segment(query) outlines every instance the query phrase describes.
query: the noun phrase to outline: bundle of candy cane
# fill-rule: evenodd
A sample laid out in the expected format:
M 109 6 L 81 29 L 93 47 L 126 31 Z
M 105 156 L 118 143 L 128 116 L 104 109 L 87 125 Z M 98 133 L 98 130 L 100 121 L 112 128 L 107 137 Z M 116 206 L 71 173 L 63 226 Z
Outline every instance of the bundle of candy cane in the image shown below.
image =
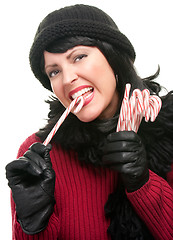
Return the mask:
M 123 130 L 129 131 L 133 130 L 133 131 L 137 132 L 139 128 L 141 121 L 144 116 L 146 122 L 147 121 L 155 121 L 156 118 L 161 108 L 162 104 L 161 100 L 158 96 L 154 95 L 150 95 L 150 93 L 148 89 L 144 89 L 143 91 L 138 90 L 140 89 L 135 89 L 132 93 L 131 98 L 130 96 L 129 98 L 131 85 L 130 84 L 126 84 L 125 92 L 120 111 L 120 114 L 118 122 L 116 131 L 125 131 Z

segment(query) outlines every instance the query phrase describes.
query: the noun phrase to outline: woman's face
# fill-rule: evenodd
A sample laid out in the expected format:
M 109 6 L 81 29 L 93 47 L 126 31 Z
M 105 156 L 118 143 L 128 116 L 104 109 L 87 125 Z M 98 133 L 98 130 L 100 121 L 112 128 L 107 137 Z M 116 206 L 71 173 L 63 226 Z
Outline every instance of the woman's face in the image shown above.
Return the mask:
M 45 70 L 50 80 L 51 86 L 53 91 L 61 103 L 66 107 L 68 107 L 72 101 L 72 100 L 81 95 L 83 95 L 85 102 L 83 107 L 80 112 L 75 115 L 83 122 L 89 122 L 97 118 L 103 119 L 107 119 L 112 117 L 115 113 L 118 107 L 118 93 L 116 89 L 116 80 L 112 69 L 106 59 L 102 53 L 97 47 L 81 46 L 77 46 L 71 49 L 70 49 L 64 53 L 51 53 L 46 51 L 44 52 L 45 66 Z

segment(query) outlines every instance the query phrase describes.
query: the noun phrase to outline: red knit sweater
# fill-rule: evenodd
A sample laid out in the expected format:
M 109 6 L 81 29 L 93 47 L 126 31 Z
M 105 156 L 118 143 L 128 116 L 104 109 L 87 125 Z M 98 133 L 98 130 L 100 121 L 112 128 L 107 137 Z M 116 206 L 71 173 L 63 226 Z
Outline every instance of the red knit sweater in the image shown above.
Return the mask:
M 54 208 L 54 212 L 50 218 L 47 228 L 39 234 L 33 235 L 28 235 L 24 233 L 16 219 L 15 205 L 12 198 L 11 207 L 12 205 L 13 240 L 55 240 L 59 239 L 68 240 L 105 240 L 110 238 L 107 233 L 107 229 L 109 225 L 109 220 L 106 219 L 104 213 L 104 206 L 108 198 L 108 195 L 116 188 L 117 178 L 117 173 L 108 169 L 99 168 L 95 168 L 90 165 L 82 167 L 75 153 L 73 152 L 66 152 L 54 145 L 50 153 L 52 164 L 56 174 L 55 193 L 55 197 L 56 203 Z M 140 189 L 132 193 L 126 193 L 129 199 L 136 211 L 146 224 L 155 238 L 156 239 L 160 239 L 169 240 L 173 239 L 173 170 L 168 176 L 168 183 L 150 170 L 150 177 L 148 182 Z M 31 144 L 39 140 L 35 135 L 31 135 L 21 146 L 17 157 L 21 157 Z

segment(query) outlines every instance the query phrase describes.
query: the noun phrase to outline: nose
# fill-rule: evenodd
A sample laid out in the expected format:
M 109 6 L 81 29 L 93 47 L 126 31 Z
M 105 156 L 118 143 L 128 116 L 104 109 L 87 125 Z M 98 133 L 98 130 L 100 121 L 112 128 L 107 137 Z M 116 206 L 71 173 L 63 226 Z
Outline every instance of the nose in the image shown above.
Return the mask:
M 78 76 L 74 68 L 74 67 L 67 65 L 69 66 L 64 69 L 63 70 L 63 84 L 66 85 L 71 84 L 78 79 Z

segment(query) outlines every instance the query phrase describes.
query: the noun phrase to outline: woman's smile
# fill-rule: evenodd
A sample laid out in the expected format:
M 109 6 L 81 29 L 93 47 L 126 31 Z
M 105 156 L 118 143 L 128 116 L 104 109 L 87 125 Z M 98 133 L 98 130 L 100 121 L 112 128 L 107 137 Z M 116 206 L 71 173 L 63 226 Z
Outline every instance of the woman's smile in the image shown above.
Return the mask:
M 45 64 L 45 70 L 50 80 L 51 86 L 53 91 L 61 103 L 67 108 L 73 99 L 82 95 L 84 98 L 85 103 L 84 106 L 80 112 L 75 115 L 82 121 L 88 122 L 93 120 L 97 118 L 108 118 L 112 117 L 115 113 L 117 109 L 118 103 L 118 94 L 116 90 L 116 80 L 112 69 L 106 59 L 102 53 L 97 47 L 81 46 L 77 46 L 64 53 L 51 53 L 46 51 L 44 52 Z
M 94 95 L 94 89 L 92 87 L 84 85 L 85 86 L 81 86 L 73 90 L 69 93 L 69 98 L 73 100 L 78 97 L 83 96 L 84 100 L 84 106 L 85 106 L 93 99 Z
M 82 95 L 86 95 L 84 94 L 93 92 L 93 88 L 89 86 L 81 86 L 73 90 L 69 93 L 70 98 L 73 100 L 77 97 L 81 96 Z

